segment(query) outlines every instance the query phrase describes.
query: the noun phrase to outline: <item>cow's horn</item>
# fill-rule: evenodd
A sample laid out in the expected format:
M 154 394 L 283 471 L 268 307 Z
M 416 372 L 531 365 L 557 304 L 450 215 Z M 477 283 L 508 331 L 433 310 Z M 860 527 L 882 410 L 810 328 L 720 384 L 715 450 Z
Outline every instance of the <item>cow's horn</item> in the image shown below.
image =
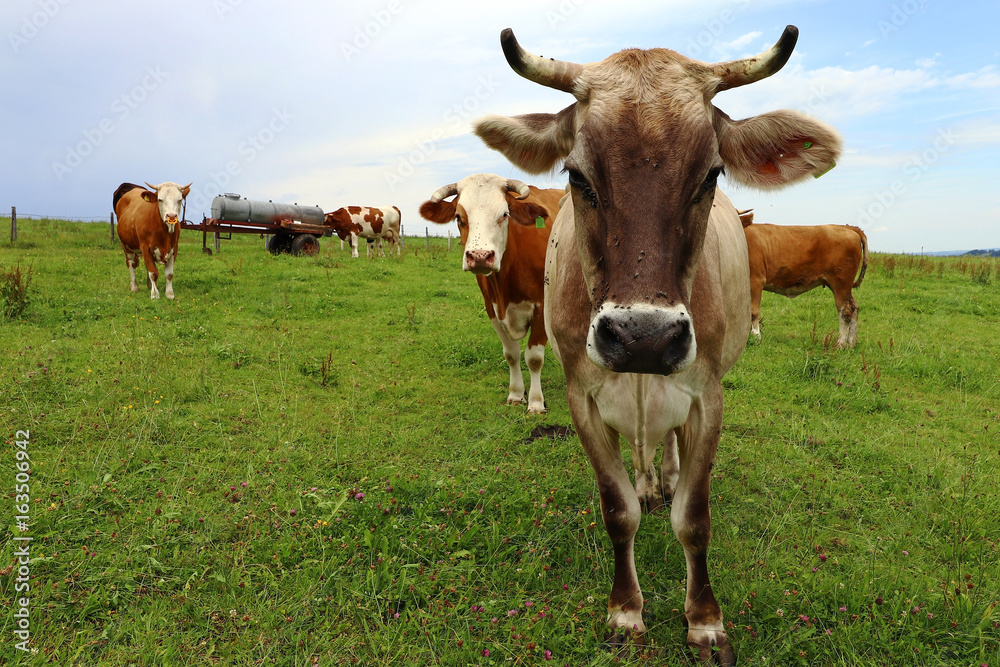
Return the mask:
M 717 92 L 752 83 L 768 77 L 780 70 L 787 62 L 795 46 L 798 35 L 798 30 L 796 26 L 788 25 L 779 39 L 771 49 L 759 55 L 743 59 L 718 63 L 711 66 L 715 74 L 722 80 L 716 89 Z
M 159 186 L 155 186 L 145 181 L 145 185 L 153 191 L 157 193 Z
M 519 45 L 511 29 L 507 28 L 502 31 L 500 39 L 504 54 L 509 64 L 514 71 L 523 77 L 540 84 L 566 92 L 573 93 L 576 80 L 584 66 L 574 63 L 552 59 L 546 59 L 527 52 Z
M 440 188 L 432 195 L 430 201 L 435 203 L 452 196 L 458 193 L 457 183 L 451 183 Z
M 530 190 L 528 186 L 520 180 L 514 179 L 508 179 L 507 184 L 507 190 L 518 192 L 518 199 L 526 199 L 530 194 Z

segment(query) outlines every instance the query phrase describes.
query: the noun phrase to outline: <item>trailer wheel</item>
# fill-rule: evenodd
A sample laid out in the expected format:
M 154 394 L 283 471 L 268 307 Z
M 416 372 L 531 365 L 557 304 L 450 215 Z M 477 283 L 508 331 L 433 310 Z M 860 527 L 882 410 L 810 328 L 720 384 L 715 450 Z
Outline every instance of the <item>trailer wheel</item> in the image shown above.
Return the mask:
M 302 255 L 311 256 L 316 255 L 319 251 L 320 247 L 318 239 L 314 236 L 310 234 L 299 234 L 294 237 L 291 244 L 291 253 L 294 255 Z
M 277 255 L 283 252 L 288 252 L 291 250 L 292 240 L 291 236 L 287 234 L 275 234 L 268 240 L 267 249 L 272 255 Z

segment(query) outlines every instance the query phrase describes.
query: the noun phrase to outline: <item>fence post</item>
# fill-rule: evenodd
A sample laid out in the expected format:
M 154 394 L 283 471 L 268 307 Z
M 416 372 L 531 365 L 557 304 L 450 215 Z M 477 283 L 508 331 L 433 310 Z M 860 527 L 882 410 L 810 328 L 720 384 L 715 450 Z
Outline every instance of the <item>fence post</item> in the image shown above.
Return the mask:
M 426 226 L 425 229 L 426 248 L 429 252 L 429 230 Z
M 12 205 L 11 214 L 11 228 L 10 237 L 11 243 L 16 242 L 17 238 L 16 213 L 16 207 Z
M 400 226 L 400 245 L 401 251 L 405 251 L 405 237 L 404 228 L 402 224 Z
M 110 215 L 110 241 L 114 244 L 115 236 L 115 225 L 114 220 L 115 216 L 113 210 Z
M 220 250 L 220 233 L 215 231 L 214 236 L 214 241 L 215 253 L 218 253 Z

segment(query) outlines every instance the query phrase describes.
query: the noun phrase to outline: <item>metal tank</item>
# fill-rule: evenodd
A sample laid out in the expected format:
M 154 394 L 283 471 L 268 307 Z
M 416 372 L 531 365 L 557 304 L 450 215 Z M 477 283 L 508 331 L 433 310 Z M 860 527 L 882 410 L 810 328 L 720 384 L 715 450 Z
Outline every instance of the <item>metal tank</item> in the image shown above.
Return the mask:
M 216 196 L 212 202 L 211 213 L 212 218 L 232 222 L 274 223 L 280 220 L 287 219 L 306 224 L 324 225 L 324 213 L 321 207 L 284 204 L 249 200 L 237 194 L 228 193 L 224 195 Z

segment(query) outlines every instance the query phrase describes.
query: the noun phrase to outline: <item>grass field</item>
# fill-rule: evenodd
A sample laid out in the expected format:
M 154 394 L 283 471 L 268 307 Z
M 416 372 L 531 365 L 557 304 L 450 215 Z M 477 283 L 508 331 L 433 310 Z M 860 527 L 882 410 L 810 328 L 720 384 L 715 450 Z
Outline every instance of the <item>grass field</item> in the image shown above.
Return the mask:
M 30 654 L 15 649 L 17 544 L 5 538 L 0 555 L 0 663 L 76 665 L 685 665 L 683 554 L 664 515 L 645 516 L 637 537 L 637 565 L 647 602 L 648 647 L 617 656 L 602 648 L 612 563 L 592 473 L 575 435 L 531 439 L 536 426 L 570 426 L 561 369 L 549 352 L 542 379 L 550 413 L 529 418 L 522 407 L 505 405 L 507 370 L 472 276 L 461 274 L 458 251 L 411 239 L 402 258 L 354 259 L 328 239 L 316 258 L 270 257 L 257 237 L 235 238 L 212 257 L 200 253 L 200 234 L 183 233 L 172 302 L 130 293 L 123 256 L 103 225 L 20 220 L 18 244 L 0 243 L 0 307 L 7 311 L 11 271 L 32 276 L 23 313 L 0 319 L 0 406 L 5 443 L 0 479 L 14 535 L 17 430 L 30 430 Z M 713 476 L 713 538 L 708 565 L 737 656 L 743 665 L 1000 665 L 1000 342 L 1000 265 L 997 260 L 874 255 L 862 289 L 858 348 L 835 353 L 836 316 L 830 291 L 819 289 L 793 300 L 765 293 L 761 344 L 753 344 L 726 379 L 726 423 Z

